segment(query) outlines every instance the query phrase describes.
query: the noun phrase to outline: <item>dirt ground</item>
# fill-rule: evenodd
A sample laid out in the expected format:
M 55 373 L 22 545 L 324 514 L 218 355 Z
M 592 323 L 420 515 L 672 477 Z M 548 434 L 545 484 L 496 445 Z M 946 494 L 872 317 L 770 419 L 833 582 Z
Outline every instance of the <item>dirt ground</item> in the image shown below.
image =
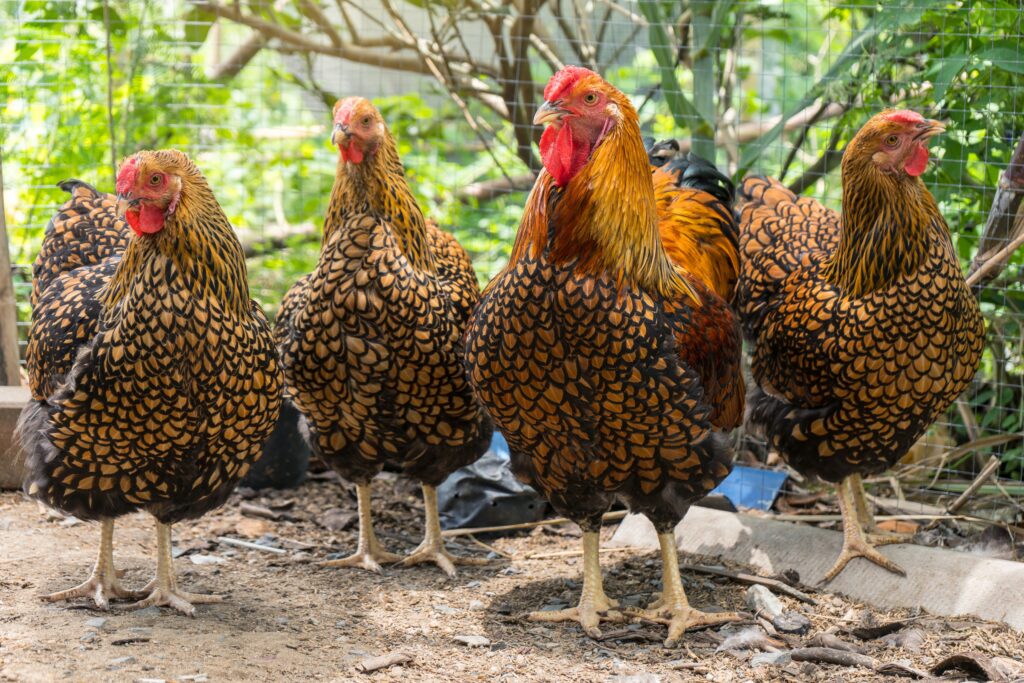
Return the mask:
M 665 626 L 648 623 L 606 625 L 604 641 L 587 639 L 575 624 L 536 624 L 522 618 L 527 610 L 576 602 L 579 589 L 578 533 L 564 525 L 485 541 L 500 553 L 487 567 L 464 567 L 453 581 L 432 566 L 387 570 L 383 576 L 352 569 L 323 569 L 315 563 L 333 553 L 348 553 L 355 547 L 354 494 L 330 479 L 310 482 L 295 490 L 234 496 L 229 505 L 197 522 L 175 526 L 176 566 L 185 590 L 225 594 L 224 604 L 198 606 L 194 620 L 165 609 L 96 611 L 83 604 L 47 604 L 37 596 L 73 585 L 86 577 L 93 562 L 98 526 L 48 515 L 20 493 L 0 493 L 0 681 L 399 681 L 618 681 L 624 683 L 692 681 L 848 681 L 913 680 L 885 673 L 884 663 L 898 663 L 925 672 L 950 654 L 970 652 L 1020 661 L 1024 655 L 1024 636 L 999 625 L 965 619 L 949 620 L 906 613 L 882 613 L 822 592 L 813 606 L 782 596 L 786 608 L 809 617 L 812 627 L 805 635 L 769 634 L 773 627 L 757 620 L 689 634 L 680 648 L 664 648 Z M 374 483 L 377 532 L 391 551 L 407 551 L 420 540 L 422 508 L 417 489 L 392 477 Z M 636 606 L 646 604 L 659 587 L 660 563 L 656 555 L 622 551 L 602 555 L 608 593 Z M 144 585 L 154 570 L 155 536 L 151 519 L 141 513 L 117 521 L 115 555 L 129 586 Z M 685 571 L 686 588 L 694 606 L 743 610 L 748 587 L 733 580 Z M 804 646 L 825 633 L 872 657 L 874 664 L 851 667 L 789 660 L 789 650 Z M 370 657 L 399 652 L 411 656 L 409 664 L 362 674 L 356 666 Z M 285 552 L 247 550 L 215 540 L 222 536 L 260 541 Z M 908 619 L 887 635 L 852 633 L 855 628 Z M 487 555 L 487 549 L 464 538 L 448 544 L 458 554 Z M 277 521 L 242 515 L 242 504 L 272 509 Z M 459 636 L 479 636 L 480 647 L 461 644 Z

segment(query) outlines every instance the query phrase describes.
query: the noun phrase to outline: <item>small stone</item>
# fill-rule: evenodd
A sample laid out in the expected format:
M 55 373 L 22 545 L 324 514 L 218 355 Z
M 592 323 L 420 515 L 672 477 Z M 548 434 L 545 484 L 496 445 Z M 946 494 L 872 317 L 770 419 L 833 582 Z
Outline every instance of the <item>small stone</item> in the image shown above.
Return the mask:
M 81 523 L 81 520 L 76 517 L 72 516 L 67 516 L 64 520 L 60 522 L 59 526 L 64 527 L 70 527 L 75 526 Z
M 135 615 L 140 616 L 160 616 L 160 609 L 154 605 L 150 607 L 143 608 L 134 612 Z
M 778 631 L 784 633 L 802 635 L 808 633 L 811 628 L 811 622 L 807 617 L 799 613 L 787 610 L 771 619 L 772 626 Z
M 473 580 L 464 585 L 463 588 L 468 589 L 474 589 L 480 587 L 481 583 L 479 580 Z
M 97 617 L 96 618 L 92 618 L 86 621 L 85 624 L 87 627 L 97 629 L 103 629 L 107 622 L 107 618 Z
M 330 508 L 317 518 L 317 524 L 322 527 L 331 531 L 343 531 L 353 526 L 357 519 L 357 515 L 355 512 L 346 510 L 339 508 Z
M 279 625 L 285 626 L 289 624 L 289 619 L 286 617 L 276 617 L 275 622 Z
M 450 615 L 457 614 L 458 610 L 449 606 L 445 605 L 433 605 L 433 610 L 441 614 Z
M 340 619 L 342 620 L 336 620 L 334 624 L 334 628 L 343 628 L 347 627 L 348 623 L 346 620 Z
M 485 637 L 477 635 L 457 635 L 453 637 L 454 641 L 472 648 L 475 647 L 485 647 L 490 645 L 490 640 Z
M 471 611 L 482 611 L 486 610 L 486 606 L 484 602 L 480 600 L 471 600 L 467 608 Z
M 131 656 L 125 656 L 110 660 L 108 663 L 109 667 L 118 667 L 135 663 L 136 661 L 135 657 Z
M 97 632 L 91 631 L 81 637 L 80 640 L 81 642 L 88 643 L 95 642 L 98 637 Z
M 221 564 L 226 562 L 225 558 L 214 555 L 200 554 L 194 554 L 189 556 L 191 562 L 196 565 L 208 565 Z
M 755 615 L 764 617 L 770 620 L 783 613 L 785 608 L 781 601 L 767 588 L 761 585 L 756 584 L 749 587 L 746 592 L 746 603 L 751 610 Z
M 791 655 L 787 652 L 766 652 L 753 655 L 749 661 L 751 667 L 763 665 L 782 666 L 792 662 Z

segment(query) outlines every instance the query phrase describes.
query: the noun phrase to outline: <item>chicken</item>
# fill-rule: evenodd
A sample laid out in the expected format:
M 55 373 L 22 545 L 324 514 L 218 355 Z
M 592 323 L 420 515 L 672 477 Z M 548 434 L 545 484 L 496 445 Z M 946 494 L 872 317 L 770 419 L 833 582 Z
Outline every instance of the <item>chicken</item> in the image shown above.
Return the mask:
M 321 256 L 316 270 L 289 289 L 274 330 L 285 370 L 287 394 L 304 416 L 313 451 L 345 478 L 356 483 L 360 526 L 357 552 L 348 557 L 324 563 L 328 566 L 356 566 L 379 572 L 382 564 L 400 561 L 406 566 L 432 561 L 452 577 L 457 564 L 479 564 L 475 559 L 453 556 L 443 547 L 435 489 L 452 472 L 477 460 L 488 448 L 494 427 L 469 387 L 461 362 L 463 331 L 480 292 L 468 255 L 452 236 L 425 219 L 409 188 L 393 137 L 379 113 L 367 99 L 353 97 L 339 101 L 334 108 L 332 142 L 339 150 L 339 162 L 325 222 Z M 373 531 L 370 500 L 371 479 L 388 463 L 422 484 L 426 519 L 424 541 L 405 559 L 382 549 Z
M 673 529 L 691 505 L 717 485 L 730 471 L 731 451 L 727 433 L 743 419 L 744 388 L 740 368 L 741 340 L 738 322 L 724 300 L 729 288 L 695 272 L 735 232 L 729 208 L 707 191 L 672 188 L 673 176 L 650 169 L 641 138 L 637 113 L 627 97 L 590 70 L 569 66 L 553 75 L 533 123 L 547 125 L 540 144 L 544 167 L 529 197 L 508 266 L 486 287 L 467 333 L 466 360 L 472 385 L 510 444 L 514 473 L 543 493 L 559 513 L 577 522 L 583 530 L 584 571 L 582 594 L 577 608 L 531 614 L 538 621 L 578 621 L 590 637 L 600 636 L 600 619 L 619 620 L 625 616 L 604 592 L 599 560 L 599 531 L 602 515 L 616 500 L 649 517 L 658 531 L 663 559 L 663 595 L 642 615 L 669 625 L 667 643 L 676 643 L 686 629 L 736 619 L 733 613 L 702 613 L 689 606 L 682 586 Z M 710 187 L 718 183 L 705 165 L 689 182 Z M 710 252 L 691 251 L 702 233 L 717 244 Z M 719 268 L 723 273 L 739 261 L 734 252 Z M 654 181 L 663 200 L 659 213 Z
M 26 492 L 47 504 L 78 517 L 102 522 L 100 552 L 91 577 L 80 586 L 45 597 L 51 601 L 87 596 L 104 609 L 112 598 L 136 598 L 135 607 L 166 605 L 193 616 L 195 603 L 220 601 L 219 596 L 189 594 L 178 587 L 171 559 L 171 523 L 198 517 L 221 504 L 257 457 L 277 418 L 283 381 L 269 325 L 259 306 L 249 298 L 242 248 L 202 174 L 185 154 L 172 150 L 138 152 L 124 161 L 117 176 L 117 198 L 74 180 L 61 185 L 73 194 L 51 223 L 34 268 L 34 313 L 27 354 L 32 400 L 20 417 L 18 434 L 27 456 Z M 113 562 L 113 519 L 136 510 L 146 510 L 157 519 L 157 577 L 139 593 L 121 587 Z
M 752 373 L 757 386 L 749 398 L 748 428 L 760 434 L 799 472 L 835 482 L 843 519 L 843 552 L 824 580 L 831 581 L 853 557 L 863 557 L 891 571 L 904 572 L 871 545 L 904 539 L 879 535 L 865 498 L 861 476 L 878 474 L 900 459 L 970 383 L 980 363 L 985 328 L 978 307 L 965 282 L 948 227 L 920 176 L 926 171 L 929 139 L 943 131 L 943 125 L 908 110 L 887 110 L 870 119 L 850 142 L 842 158 L 842 215 L 807 197 L 798 198 L 774 180 L 762 177 L 746 178 L 740 192 L 741 273 L 737 298 L 745 334 L 752 346 Z

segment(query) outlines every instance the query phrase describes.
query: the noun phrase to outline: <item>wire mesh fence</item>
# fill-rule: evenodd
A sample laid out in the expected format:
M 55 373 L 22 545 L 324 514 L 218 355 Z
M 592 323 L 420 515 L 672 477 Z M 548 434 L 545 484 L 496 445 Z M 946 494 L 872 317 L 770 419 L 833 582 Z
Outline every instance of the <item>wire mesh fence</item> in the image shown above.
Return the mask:
M 839 206 L 841 149 L 870 115 L 889 105 L 910 108 L 948 123 L 948 133 L 933 144 L 935 162 L 925 178 L 948 221 L 965 268 L 978 251 L 996 190 L 1024 129 L 1024 13 L 1019 3 L 993 0 L 864 2 L 818 0 L 642 2 L 611 0 L 462 0 L 430 4 L 414 0 L 102 1 L 98 0 L 0 0 L 0 120 L 5 205 L 22 344 L 27 336 L 31 263 L 51 213 L 64 200 L 55 183 L 74 176 L 110 190 L 117 159 L 139 148 L 176 147 L 194 155 L 245 244 L 254 294 L 273 315 L 287 286 L 313 266 L 336 158 L 327 145 L 330 105 L 339 97 L 358 94 L 375 99 L 398 140 L 413 189 L 427 213 L 461 238 L 484 281 L 505 263 L 537 160 L 538 129 L 530 124 L 548 76 L 565 63 L 593 67 L 634 99 L 647 136 L 673 137 L 738 178 L 750 171 L 765 172 L 835 208 Z M 874 487 L 882 495 L 944 506 L 968 487 L 995 454 L 997 475 L 972 492 L 971 511 L 1012 521 L 1020 517 L 1024 491 L 1024 384 L 1022 368 L 1020 257 L 1015 257 L 980 293 L 988 330 L 985 360 L 973 387 L 896 469 Z M 989 234 L 986 246 L 1009 242 L 1013 233 Z M 741 450 L 763 459 L 762 447 L 745 439 Z

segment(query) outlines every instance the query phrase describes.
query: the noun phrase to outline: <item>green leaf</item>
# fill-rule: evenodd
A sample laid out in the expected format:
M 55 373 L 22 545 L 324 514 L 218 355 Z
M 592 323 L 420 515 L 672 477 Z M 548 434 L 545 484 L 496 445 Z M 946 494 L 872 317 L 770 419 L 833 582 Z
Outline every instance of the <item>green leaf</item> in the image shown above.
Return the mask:
M 936 101 L 940 101 L 944 98 L 947 91 L 956 78 L 967 65 L 970 60 L 970 56 L 966 54 L 958 54 L 938 60 L 939 67 L 933 79 L 933 83 L 934 87 L 933 96 Z
M 997 47 L 980 52 L 977 56 L 983 60 L 990 61 L 996 67 L 1012 73 L 1020 74 L 1024 74 L 1024 55 L 1018 50 L 1007 47 Z
M 193 7 L 182 19 L 185 30 L 185 40 L 198 48 L 204 43 L 210 30 L 216 18 L 212 13 L 202 9 Z

